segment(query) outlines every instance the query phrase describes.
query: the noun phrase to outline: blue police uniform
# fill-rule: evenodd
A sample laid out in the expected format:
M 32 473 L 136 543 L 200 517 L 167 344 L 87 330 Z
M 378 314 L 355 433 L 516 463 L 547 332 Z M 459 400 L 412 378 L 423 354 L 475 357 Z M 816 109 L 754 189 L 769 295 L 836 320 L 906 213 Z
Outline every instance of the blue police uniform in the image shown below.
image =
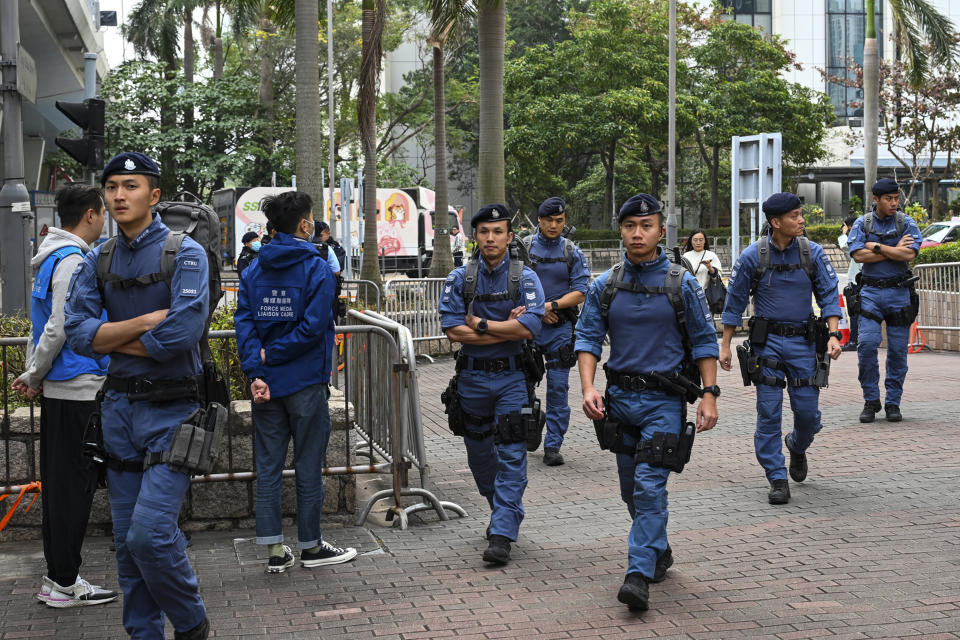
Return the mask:
M 481 424 L 467 423 L 467 430 L 475 434 L 488 433 L 483 438 L 464 437 L 468 462 L 479 492 L 487 499 L 492 511 L 490 533 L 515 541 L 524 515 L 522 499 L 527 482 L 527 454 L 525 442 L 495 444 L 492 430 L 498 418 L 520 410 L 530 404 L 525 375 L 520 366 L 519 356 L 522 348 L 521 341 L 506 341 L 489 345 L 462 344 L 460 357 L 465 365 L 459 375 L 459 394 L 463 410 L 468 414 L 490 418 Z M 526 306 L 526 312 L 517 320 L 536 337 L 540 332 L 544 308 L 543 290 L 535 272 L 524 266 L 516 300 L 474 300 L 473 315 L 487 320 L 504 321 L 509 319 L 510 310 L 518 306 Z M 466 266 L 455 268 L 447 277 L 438 306 L 443 330 L 465 325 L 466 310 L 463 293 Z M 475 295 L 508 293 L 509 257 L 505 258 L 492 269 L 480 258 Z M 470 369 L 473 360 L 510 358 L 509 364 L 502 372 Z
M 185 632 L 197 627 L 207 618 L 196 578 L 186 554 L 186 540 L 177 525 L 181 504 L 191 481 L 188 475 L 159 463 L 142 472 L 107 470 L 118 568 L 118 579 L 123 592 L 123 625 L 132 638 L 155 639 L 164 637 L 164 613 L 177 631 Z M 109 322 L 118 322 L 168 307 L 167 318 L 139 338 L 150 357 L 112 353 L 108 372 L 110 377 L 167 382 L 202 375 L 199 344 L 207 320 L 209 299 L 207 256 L 198 243 L 184 237 L 170 284 L 162 281 L 121 290 L 108 283 L 102 296 L 97 279 L 97 267 L 101 246 L 88 253 L 72 278 L 66 306 L 66 336 L 71 347 L 80 356 L 99 357 L 91 348 L 95 336 L 105 320 L 100 316 L 105 308 Z M 127 394 L 108 389 L 101 406 L 105 450 L 114 458 L 125 461 L 142 460 L 147 453 L 167 451 L 176 429 L 200 404 L 192 399 L 158 403 L 128 400 Z M 167 228 L 157 216 L 134 240 L 118 237 L 109 271 L 125 279 L 158 272 Z
M 545 324 L 535 342 L 544 353 L 547 367 L 546 422 L 545 449 L 560 449 L 569 424 L 570 410 L 568 402 L 570 367 L 561 364 L 559 350 L 571 344 L 573 337 L 573 324 L 563 320 L 555 324 Z M 568 265 L 565 256 L 565 239 L 561 237 L 551 240 L 537 232 L 532 238 L 529 250 L 534 269 L 541 283 L 547 303 L 557 300 L 574 290 L 586 294 L 590 279 L 590 274 L 585 257 L 579 248 L 573 247 L 573 265 Z
M 587 352 L 601 359 L 604 336 L 610 335 L 610 355 L 605 367 L 616 372 L 634 374 L 654 372 L 670 375 L 679 371 L 684 355 L 683 340 L 674 310 L 666 295 L 620 291 L 613 297 L 606 320 L 601 311 L 601 295 L 613 270 L 608 270 L 596 278 L 590 286 L 576 329 L 575 350 Z M 640 574 L 649 579 L 653 578 L 657 560 L 667 549 L 667 481 L 670 470 L 643 462 L 637 463 L 633 455 L 617 453 L 617 463 L 621 495 L 633 521 L 628 541 L 629 574 Z M 661 390 L 628 390 L 608 382 L 606 407 L 607 415 L 617 421 L 639 427 L 641 439 L 648 440 L 657 433 L 680 434 L 683 425 L 686 398 Z M 693 360 L 718 357 L 716 330 L 703 291 L 693 274 L 684 271 L 681 288 L 685 312 L 686 330 Z M 658 246 L 656 259 L 634 265 L 624 256 L 624 283 L 636 282 L 648 287 L 663 287 L 670 263 L 662 248 Z M 638 441 L 630 434 L 624 433 L 624 444 L 632 447 Z
M 874 286 L 871 282 L 904 278 L 908 269 L 908 263 L 887 259 L 882 261 L 862 264 L 861 313 L 859 319 L 858 358 L 860 382 L 865 402 L 880 403 L 878 350 L 881 340 L 881 324 L 875 317 L 886 317 L 910 305 L 910 290 L 904 286 Z M 887 350 L 885 388 L 885 404 L 900 406 L 904 379 L 908 369 L 907 359 L 909 334 L 909 325 L 895 326 L 886 321 Z M 900 240 L 896 233 L 896 215 L 880 218 L 874 209 L 873 231 L 868 237 L 863 228 L 864 217 L 858 218 L 848 236 L 850 254 L 865 248 L 865 242 L 877 242 L 892 247 L 897 245 Z M 916 221 L 905 215 L 904 234 L 912 235 L 913 241 L 911 247 L 915 252 L 919 252 L 922 236 Z
M 770 238 L 769 242 L 770 264 L 760 281 L 753 299 L 755 317 L 763 318 L 778 325 L 801 327 L 809 320 L 813 310 L 811 300 L 815 296 L 823 318 L 840 316 L 837 275 L 821 246 L 810 241 L 810 259 L 816 275 L 813 283 L 801 265 L 799 241 L 795 237 L 783 251 Z M 783 395 L 780 387 L 757 383 L 757 423 L 754 440 L 756 456 L 765 471 L 768 481 L 786 480 L 787 472 L 780 439 L 781 431 Z M 757 356 L 780 362 L 787 370 L 786 374 L 780 369 L 763 366 L 761 374 L 783 380 L 785 376 L 792 380 L 812 378 L 816 371 L 815 345 L 802 335 L 779 335 L 769 332 L 764 346 L 753 345 Z M 819 388 L 811 385 L 801 386 L 789 385 L 788 390 L 794 418 L 794 429 L 787 439 L 787 446 L 794 454 L 803 455 L 821 428 L 821 416 L 818 406 Z M 740 326 L 742 314 L 748 302 L 753 276 L 759 265 L 758 245 L 758 241 L 745 249 L 731 270 L 722 320 L 723 325 Z M 775 265 L 795 265 L 789 269 L 777 269 Z

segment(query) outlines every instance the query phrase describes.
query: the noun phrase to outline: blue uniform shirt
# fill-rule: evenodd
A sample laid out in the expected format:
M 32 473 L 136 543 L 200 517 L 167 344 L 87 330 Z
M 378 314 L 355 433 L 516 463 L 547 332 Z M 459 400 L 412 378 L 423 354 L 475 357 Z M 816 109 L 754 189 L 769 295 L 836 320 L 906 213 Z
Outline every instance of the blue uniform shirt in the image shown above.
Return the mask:
M 892 215 L 885 218 L 878 216 L 874 207 L 874 218 L 873 233 L 867 238 L 863 228 L 864 216 L 857 219 L 848 235 L 848 247 L 851 255 L 861 249 L 865 249 L 865 242 L 877 242 L 889 246 L 895 246 L 900 242 L 900 237 L 896 237 L 896 216 Z M 908 263 L 887 259 L 876 263 L 863 263 L 862 268 L 862 274 L 867 277 L 884 279 L 902 275 L 908 270 Z M 905 225 L 904 234 L 912 234 L 914 242 L 911 247 L 915 253 L 919 251 L 922 240 L 922 235 L 916 222 L 909 216 L 905 216 Z M 881 237 L 885 234 L 890 234 L 887 238 Z
M 608 270 L 596 278 L 590 286 L 576 329 L 575 351 L 588 351 L 600 360 L 604 335 L 610 335 L 610 356 L 607 363 L 614 370 L 633 373 L 655 372 L 670 374 L 678 369 L 684 356 L 682 341 L 675 313 L 666 295 L 634 293 L 620 289 L 613 298 L 607 319 L 603 318 L 600 308 L 600 296 L 613 270 Z M 719 353 L 716 331 L 703 291 L 693 274 L 684 272 L 681 289 L 685 308 L 685 321 L 693 360 L 710 357 L 717 358 Z M 662 248 L 658 248 L 658 257 L 651 261 L 635 264 L 624 258 L 624 282 L 639 282 L 648 287 L 663 287 L 670 263 Z
M 544 311 L 544 296 L 540 281 L 532 269 L 523 267 L 520 285 L 516 300 L 484 301 L 473 301 L 473 316 L 495 321 L 508 320 L 511 309 L 518 306 L 526 306 L 527 311 L 517 320 L 536 337 L 540 333 Z M 466 311 L 463 296 L 465 266 L 456 268 L 451 272 L 443 286 L 438 308 L 441 318 L 441 326 L 445 330 L 465 324 Z M 492 271 L 481 257 L 476 257 L 480 260 L 475 295 L 506 293 L 508 289 L 509 258 L 505 257 Z M 505 341 L 500 343 L 485 345 L 463 344 L 461 351 L 466 356 L 481 358 L 498 358 L 519 354 L 521 350 L 521 341 Z
M 589 285 L 590 275 L 585 256 L 579 248 L 573 246 L 573 266 L 569 269 L 566 261 L 546 263 L 539 263 L 536 259 L 549 258 L 565 258 L 564 240 L 561 236 L 552 240 L 546 238 L 538 232 L 533 236 L 530 248 L 530 253 L 534 263 L 534 269 L 541 283 L 546 301 L 556 300 L 573 291 L 578 291 L 585 294 Z
M 819 244 L 810 241 L 811 260 L 816 273 L 815 281 L 811 282 L 805 270 L 801 268 L 787 271 L 776 271 L 769 267 L 759 283 L 754 300 L 754 315 L 777 322 L 796 323 L 806 322 L 813 311 L 811 293 L 815 296 L 823 317 L 840 317 L 838 286 L 838 278 L 827 256 Z M 758 266 L 758 241 L 744 250 L 732 268 L 728 282 L 725 306 L 721 317 L 724 325 L 739 326 L 748 301 L 752 278 Z M 783 252 L 776 245 L 771 238 L 769 244 L 770 264 L 800 264 L 799 243 L 795 237 Z
M 105 299 L 101 296 L 96 275 L 100 246 L 87 253 L 72 278 L 65 308 L 65 329 L 68 342 L 76 353 L 93 358 L 103 356 L 92 351 L 92 341 L 105 320 L 100 316 L 105 307 L 109 322 L 119 322 L 164 308 L 170 309 L 166 318 L 151 330 L 141 335 L 140 340 L 150 356 L 142 357 L 116 353 L 110 355 L 109 374 L 114 376 L 163 380 L 199 375 L 202 370 L 200 361 L 199 342 L 206 324 L 209 303 L 208 264 L 205 252 L 195 241 L 186 236 L 176 257 L 174 272 L 169 286 L 164 282 L 122 289 L 105 285 Z M 131 241 L 119 234 L 113 254 L 111 271 L 123 279 L 159 272 L 162 248 L 169 230 L 155 214 L 152 223 Z

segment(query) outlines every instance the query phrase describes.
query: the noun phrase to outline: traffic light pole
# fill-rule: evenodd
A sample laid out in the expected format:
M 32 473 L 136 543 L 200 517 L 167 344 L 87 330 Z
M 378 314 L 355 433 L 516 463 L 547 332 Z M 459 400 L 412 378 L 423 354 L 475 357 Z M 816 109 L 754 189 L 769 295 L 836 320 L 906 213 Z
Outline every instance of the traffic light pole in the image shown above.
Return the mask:
M 29 240 L 28 227 L 32 226 L 33 215 L 29 193 L 24 183 L 24 164 L 22 131 L 21 98 L 17 90 L 17 65 L 19 37 L 19 13 L 18 0 L 0 0 L 0 92 L 2 96 L 3 116 L 2 130 L 3 148 L 3 165 L 2 169 L 3 185 L 0 189 L 0 302 L 2 313 L 7 315 L 29 311 L 29 271 L 27 267 Z
M 85 67 L 85 93 L 84 98 L 89 99 L 96 98 L 97 94 L 96 77 L 96 66 L 98 55 L 95 53 L 84 53 Z M 92 185 L 96 185 L 96 172 L 88 168 L 85 171 L 85 183 Z

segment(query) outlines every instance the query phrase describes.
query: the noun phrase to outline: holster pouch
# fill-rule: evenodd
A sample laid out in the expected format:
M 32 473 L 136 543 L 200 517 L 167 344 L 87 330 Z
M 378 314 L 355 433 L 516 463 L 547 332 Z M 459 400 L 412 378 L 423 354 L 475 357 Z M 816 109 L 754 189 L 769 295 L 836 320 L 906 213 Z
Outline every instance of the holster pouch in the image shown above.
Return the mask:
M 860 308 L 861 304 L 860 297 L 860 289 L 855 283 L 850 282 L 843 288 L 843 293 L 847 310 L 849 315 L 852 316 L 860 315 Z
M 534 344 L 525 341 L 523 342 L 520 357 L 521 366 L 529 383 L 535 386 L 543 379 L 546 370 L 542 353 L 540 349 Z
M 532 407 L 523 407 L 521 410 L 521 416 L 525 433 L 526 447 L 528 451 L 536 451 L 539 447 L 542 441 L 546 420 L 545 412 L 541 411 L 541 405 L 540 400 L 535 398 L 532 402 Z
M 749 340 L 752 345 L 758 348 L 765 346 L 769 330 L 769 321 L 763 317 L 754 316 L 748 321 L 749 331 Z
M 216 366 L 216 362 L 212 360 L 203 363 L 203 401 L 210 403 L 214 402 L 224 406 L 229 406 L 230 398 L 228 382 L 220 373 Z
M 211 403 L 205 408 L 196 409 L 185 422 L 178 425 L 169 448 L 165 451 L 148 454 L 145 466 L 166 462 L 173 469 L 192 475 L 205 475 L 211 472 L 219 454 L 220 441 L 227 418 L 227 409 L 218 403 Z
M 749 387 L 752 383 L 752 368 L 751 364 L 752 352 L 751 346 L 749 340 L 745 340 L 742 344 L 736 347 L 737 356 L 742 379 L 744 387 Z
M 527 439 L 524 416 L 521 410 L 498 416 L 494 431 L 494 440 L 495 444 L 508 444 L 520 442 L 525 442 Z
M 813 386 L 820 388 L 824 388 L 828 386 L 831 359 L 824 349 L 823 353 L 818 352 L 817 355 L 816 368 L 813 380 Z
M 82 454 L 91 468 L 92 473 L 87 489 L 89 493 L 93 493 L 98 487 L 103 488 L 107 486 L 106 480 L 107 462 L 108 455 L 105 449 L 103 437 L 101 411 L 100 407 L 101 395 L 97 395 L 97 408 L 91 414 L 86 425 L 82 442 Z
M 578 322 L 579 314 L 578 307 L 574 306 L 561 309 L 556 312 L 562 323 L 563 322 L 569 322 L 574 325 Z
M 625 431 L 633 429 L 630 425 L 623 424 L 606 416 L 602 419 L 593 421 L 598 442 L 602 450 L 608 450 L 614 453 L 635 455 L 636 445 L 626 445 L 623 436 Z
M 445 408 L 444 410 L 447 415 L 448 426 L 453 434 L 460 437 L 465 436 L 467 431 L 466 427 L 465 418 L 462 408 L 458 391 L 458 376 L 454 375 L 450 380 L 447 387 L 441 394 L 441 401 Z
M 559 349 L 560 357 L 560 363 L 565 368 L 571 368 L 577 364 L 577 356 L 572 342 Z
M 680 434 L 675 434 L 660 432 L 656 433 L 649 439 L 641 440 L 636 450 L 635 462 L 649 464 L 650 466 L 664 468 L 678 473 L 682 472 L 685 465 L 690 459 L 696 431 L 695 426 L 692 422 L 685 422 Z

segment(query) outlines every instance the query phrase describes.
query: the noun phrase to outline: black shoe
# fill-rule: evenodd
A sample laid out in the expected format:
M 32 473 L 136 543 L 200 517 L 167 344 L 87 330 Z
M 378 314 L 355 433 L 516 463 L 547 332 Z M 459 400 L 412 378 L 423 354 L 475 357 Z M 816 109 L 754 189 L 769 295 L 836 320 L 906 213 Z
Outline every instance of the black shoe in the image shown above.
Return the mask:
M 487 527 L 485 533 L 484 539 L 489 540 L 491 536 L 491 531 L 492 523 L 489 523 Z
M 771 481 L 771 488 L 768 494 L 769 503 L 775 505 L 788 503 L 790 498 L 789 482 L 785 479 Z
M 849 342 L 840 348 L 842 352 L 855 352 L 858 348 L 858 344 L 854 342 Z
M 484 562 L 495 564 L 504 565 L 508 563 L 510 559 L 510 548 L 511 550 L 510 540 L 504 536 L 496 534 L 489 535 L 489 544 L 488 549 L 484 552 L 482 557 Z
M 876 412 L 880 411 L 881 405 L 879 401 L 866 401 L 863 410 L 859 417 L 860 423 L 871 423 L 874 421 Z
M 209 635 L 210 627 L 209 619 L 205 618 L 202 622 L 192 629 L 188 631 L 184 632 L 175 631 L 174 636 L 175 640 L 207 640 Z
M 649 588 L 648 581 L 642 574 L 636 573 L 627 574 L 623 584 L 619 590 L 617 597 L 618 601 L 627 605 L 630 610 L 645 611 L 648 609 L 649 597 Z
M 653 578 L 648 581 L 657 584 L 665 579 L 667 571 L 674 563 L 672 552 L 669 544 L 665 551 L 659 555 L 657 559 Z
M 559 448 L 545 448 L 543 460 L 547 466 L 558 466 L 564 464 L 564 458 L 559 452 Z
M 305 549 L 301 551 L 301 565 L 306 568 L 310 568 L 347 562 L 353 559 L 357 556 L 357 550 L 351 547 L 343 548 L 338 548 L 322 540 L 316 551 L 311 551 Z
M 788 450 L 790 459 L 789 468 L 789 476 L 796 482 L 802 482 L 806 479 L 808 470 L 806 454 L 797 454 L 792 451 L 787 443 L 787 438 L 785 435 L 784 443 Z
M 284 572 L 295 564 L 295 559 L 289 546 L 283 545 L 284 554 L 281 556 L 270 556 L 268 562 L 266 573 L 275 574 Z
M 900 409 L 898 405 L 888 404 L 884 407 L 886 415 L 886 420 L 889 422 L 898 422 L 902 421 L 903 417 L 901 413 Z

